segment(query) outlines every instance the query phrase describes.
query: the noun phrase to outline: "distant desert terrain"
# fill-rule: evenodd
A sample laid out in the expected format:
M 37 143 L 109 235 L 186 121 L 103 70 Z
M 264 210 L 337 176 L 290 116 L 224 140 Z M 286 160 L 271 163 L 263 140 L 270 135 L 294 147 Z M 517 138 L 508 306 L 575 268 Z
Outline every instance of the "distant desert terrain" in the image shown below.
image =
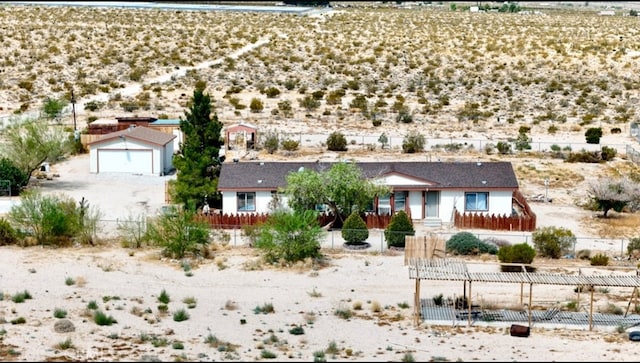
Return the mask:
M 74 89 L 78 127 L 127 115 L 175 119 L 182 117 L 197 83 L 205 82 L 219 120 L 226 126 L 247 121 L 265 132 L 303 139 L 296 152 L 258 150 L 253 157 L 265 160 L 343 160 L 511 160 L 525 197 L 548 194 L 552 203 L 531 203 L 540 225 L 566 226 L 577 236 L 620 240 L 639 235 L 637 213 L 614 213 L 606 220 L 582 208 L 590 182 L 620 175 L 639 176 L 638 166 L 629 160 L 628 147 L 640 150 L 634 135 L 640 97 L 638 20 L 618 1 L 615 16 L 599 16 L 600 7 L 569 6 L 525 8 L 519 13 L 472 13 L 462 9 L 477 2 L 458 2 L 454 12 L 449 3 L 404 7 L 378 2 L 336 2 L 332 9 L 318 9 L 305 15 L 261 12 L 163 10 L 0 4 L 0 120 L 4 126 L 39 113 L 47 97 L 68 101 Z M 131 251 L 112 244 L 56 250 L 3 246 L 0 263 L 0 360 L 177 360 L 275 360 L 410 361 L 494 360 L 498 361 L 635 360 L 636 343 L 617 330 L 535 326 L 529 339 L 510 337 L 507 325 L 481 322 L 471 327 L 412 322 L 413 286 L 399 252 L 328 250 L 325 265 L 302 264 L 293 268 L 261 265 L 256 252 L 246 246 L 213 246 L 213 259 L 165 260 L 153 249 Z M 86 154 L 51 166 L 61 177 L 36 184 L 47 193 L 66 192 L 98 204 L 113 217 L 139 207 L 157 210 L 164 201 L 163 183 L 138 184 L 120 200 L 112 197 L 124 181 L 95 178 L 77 162 Z M 591 127 L 603 128 L 600 146 L 611 146 L 619 152 L 614 160 L 601 164 L 568 163 L 551 151 L 553 145 L 575 151 L 586 148 L 585 131 Z M 411 133 L 421 133 L 429 142 L 426 151 L 406 155 L 398 145 L 383 150 L 378 143 L 359 143 L 359 137 L 384 135 L 400 140 Z M 475 291 L 490 303 L 512 305 L 519 289 L 516 285 Z M 574 299 L 573 291 L 546 287 L 536 291 L 544 308 Z M 598 290 L 596 306 L 626 306 L 631 290 Z M 322 136 L 338 130 L 354 140 L 345 153 L 327 152 Z M 502 155 L 494 147 L 499 141 L 514 141 L 524 127 L 533 148 Z M 422 297 L 461 294 L 458 284 L 425 284 Z M 118 321 L 114 326 L 99 326 L 91 319 L 90 302 Z M 58 309 L 63 309 L 76 330 L 65 332 L 54 327 Z M 167 313 L 159 310 L 158 296 L 164 288 L 173 298 Z M 69 106 L 53 124 L 74 130 Z M 183 322 L 174 321 L 172 315 L 184 307 L 191 317 Z M 563 268 L 579 269 L 589 262 L 562 260 Z M 21 304 L 12 300 L 23 290 L 34 296 Z M 474 262 L 492 269 L 485 255 Z M 304 335 L 289 333 L 295 326 L 304 328 Z M 270 302 L 275 313 L 259 313 Z M 351 311 L 351 318 L 341 319 L 339 312 Z

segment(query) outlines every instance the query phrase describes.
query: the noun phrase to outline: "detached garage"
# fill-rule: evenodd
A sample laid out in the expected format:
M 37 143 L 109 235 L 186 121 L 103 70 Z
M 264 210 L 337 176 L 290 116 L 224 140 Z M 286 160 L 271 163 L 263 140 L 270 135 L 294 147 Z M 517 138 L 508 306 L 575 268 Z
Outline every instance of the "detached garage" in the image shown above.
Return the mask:
M 140 126 L 133 127 L 108 134 L 88 144 L 90 156 L 90 173 L 98 173 L 115 172 L 148 175 L 165 175 L 173 170 L 172 160 L 173 156 L 175 135 Z

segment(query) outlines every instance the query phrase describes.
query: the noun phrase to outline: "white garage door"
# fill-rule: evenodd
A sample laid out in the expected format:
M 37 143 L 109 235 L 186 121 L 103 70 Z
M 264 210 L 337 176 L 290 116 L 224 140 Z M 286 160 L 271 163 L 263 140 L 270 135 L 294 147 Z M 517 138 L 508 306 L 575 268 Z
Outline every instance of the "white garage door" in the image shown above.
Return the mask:
M 153 173 L 152 149 L 132 150 L 104 150 L 98 149 L 98 162 L 97 173 L 111 172 L 123 172 L 137 174 L 149 174 Z

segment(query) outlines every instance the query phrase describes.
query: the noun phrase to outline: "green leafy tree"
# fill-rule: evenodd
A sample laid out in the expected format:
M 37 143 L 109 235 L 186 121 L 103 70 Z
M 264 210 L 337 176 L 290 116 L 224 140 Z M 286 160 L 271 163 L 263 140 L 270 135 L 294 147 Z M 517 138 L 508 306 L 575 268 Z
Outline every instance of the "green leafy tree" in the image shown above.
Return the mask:
M 346 137 L 342 133 L 338 131 L 333 131 L 328 137 L 326 142 L 328 150 L 333 151 L 347 151 L 347 142 Z
M 361 169 L 353 162 L 339 162 L 332 165 L 330 169 L 320 172 L 308 169 L 290 173 L 287 177 L 287 185 L 282 191 L 287 195 L 289 206 L 299 213 L 306 210 L 314 210 L 317 205 L 327 205 L 334 218 L 332 227 L 341 228 L 346 217 L 354 211 L 363 212 L 376 195 L 388 194 L 390 190 L 388 186 L 380 185 L 363 177 Z
M 341 234 L 343 238 L 347 244 L 362 244 L 369 236 L 369 231 L 365 222 L 360 215 L 359 211 L 353 211 L 345 221 L 342 229 Z
M 270 214 L 268 218 L 259 228 L 257 239 L 256 237 L 255 247 L 263 251 L 265 260 L 270 263 L 275 263 L 283 260 L 287 262 L 295 262 L 310 258 L 317 258 L 321 257 L 320 246 L 320 239 L 326 233 L 319 225 L 317 212 L 313 210 L 306 210 L 299 212 L 292 212 L 284 210 L 276 210 L 274 213 Z
M 168 213 L 163 214 L 150 221 L 147 226 L 147 236 L 145 239 L 163 248 L 162 254 L 172 258 L 182 258 L 188 254 L 197 255 L 204 255 L 203 249 L 209 242 L 209 226 L 206 221 L 197 219 L 194 211 L 187 209 L 180 209 L 176 208 Z
M 625 207 L 631 203 L 640 201 L 640 188 L 638 184 L 625 177 L 616 179 L 608 178 L 601 179 L 595 182 L 591 183 L 588 190 L 588 194 L 594 204 L 596 209 L 603 211 L 603 216 L 606 218 L 610 209 L 621 213 Z
M 564 255 L 568 254 L 571 250 L 576 242 L 576 238 L 571 230 L 561 227 L 548 226 L 546 227 L 537 228 L 532 234 L 532 239 L 537 252 L 542 256 L 557 259 Z
M 59 116 L 64 108 L 67 104 L 66 100 L 60 99 L 56 99 L 47 97 L 44 102 L 43 107 L 42 105 L 42 110 L 47 117 L 47 118 L 51 119 L 55 118 Z
M 413 226 L 413 223 L 405 211 L 402 210 L 397 212 L 393 215 L 389 224 L 384 231 L 384 235 L 387 242 L 388 247 L 394 247 L 405 248 L 405 236 L 409 235 L 411 236 L 415 235 L 415 230 Z
M 7 128 L 5 134 L 5 142 L 0 144 L 0 153 L 5 158 L 9 159 L 13 164 L 16 167 L 30 179 L 34 171 L 39 168 L 42 163 L 47 161 L 53 163 L 61 159 L 70 149 L 70 145 L 67 133 L 57 126 L 51 126 L 44 120 L 28 120 L 26 122 Z
M 223 143 L 221 136 L 222 123 L 218 119 L 217 114 L 211 115 L 211 97 L 204 92 L 204 88 L 202 84 L 195 89 L 189 105 L 189 109 L 185 111 L 185 117 L 180 119 L 180 127 L 184 135 L 184 141 L 181 146 L 180 152 L 174 156 L 173 163 L 177 171 L 176 179 L 171 181 L 171 193 L 174 201 L 183 204 L 185 208 L 197 209 L 206 203 L 218 207 L 221 203 L 221 197 L 217 191 L 217 186 L 221 162 L 219 156 L 219 151 Z
M 27 174 L 15 166 L 12 161 L 5 157 L 0 159 L 0 180 L 8 181 L 10 184 L 9 186 L 11 195 L 14 196 L 18 195 L 21 191 L 28 183 L 29 179 Z

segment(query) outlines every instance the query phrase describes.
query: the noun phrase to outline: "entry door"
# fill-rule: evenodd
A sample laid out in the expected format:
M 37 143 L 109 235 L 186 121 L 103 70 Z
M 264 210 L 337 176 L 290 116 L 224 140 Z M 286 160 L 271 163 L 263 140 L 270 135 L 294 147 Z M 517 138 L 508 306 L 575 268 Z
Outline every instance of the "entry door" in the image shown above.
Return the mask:
M 439 194 L 439 191 L 427 191 L 426 194 L 425 205 L 425 209 L 426 217 L 438 217 Z

